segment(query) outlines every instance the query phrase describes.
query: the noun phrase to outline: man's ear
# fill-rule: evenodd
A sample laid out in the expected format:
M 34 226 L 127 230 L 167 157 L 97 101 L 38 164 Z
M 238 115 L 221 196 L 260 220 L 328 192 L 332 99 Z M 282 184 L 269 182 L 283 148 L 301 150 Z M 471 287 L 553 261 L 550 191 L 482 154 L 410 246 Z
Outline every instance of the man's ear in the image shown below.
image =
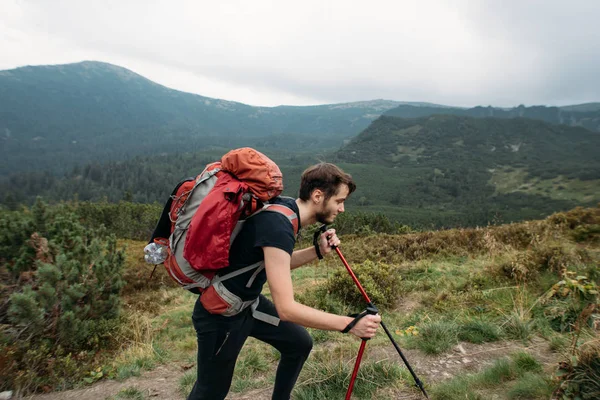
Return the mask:
M 318 205 L 319 204 L 323 202 L 324 198 L 324 193 L 323 191 L 319 189 L 315 189 L 311 194 L 311 199 L 313 202 L 313 203 Z

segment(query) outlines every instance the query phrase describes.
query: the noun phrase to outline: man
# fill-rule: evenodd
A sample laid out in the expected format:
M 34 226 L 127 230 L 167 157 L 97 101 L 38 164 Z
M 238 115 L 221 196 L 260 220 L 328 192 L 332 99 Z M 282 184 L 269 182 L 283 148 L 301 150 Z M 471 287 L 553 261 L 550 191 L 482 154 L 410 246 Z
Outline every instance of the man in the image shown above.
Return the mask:
M 356 321 L 350 317 L 331 314 L 297 303 L 294 299 L 291 270 L 332 252 L 331 246 L 338 246 L 341 242 L 332 228 L 322 234 L 314 247 L 294 251 L 295 232 L 287 216 L 277 212 L 260 212 L 247 220 L 230 248 L 229 266 L 219 274 L 224 275 L 264 260 L 264 270 L 246 272 L 223 282 L 227 289 L 245 301 L 259 298 L 258 306 L 254 311 L 249 307 L 236 315 L 228 317 L 209 313 L 199 299 L 196 303 L 193 314 L 193 322 L 198 336 L 198 365 L 197 380 L 187 400 L 211 400 L 224 399 L 229 390 L 237 357 L 247 337 L 252 336 L 273 346 L 281 353 L 272 399 L 289 399 L 296 380 L 312 348 L 312 339 L 304 327 L 338 331 L 349 329 L 349 333 L 361 338 L 369 338 L 374 336 L 381 320 L 380 315 L 368 315 Z M 321 163 L 306 169 L 302 175 L 298 199 L 277 197 L 272 203 L 284 205 L 295 212 L 300 226 L 308 226 L 314 223 L 331 224 L 339 213 L 344 212 L 344 202 L 356 187 L 351 177 L 333 164 Z M 273 303 L 259 293 L 266 281 L 269 285 Z M 253 311 L 269 316 L 274 319 L 253 317 Z

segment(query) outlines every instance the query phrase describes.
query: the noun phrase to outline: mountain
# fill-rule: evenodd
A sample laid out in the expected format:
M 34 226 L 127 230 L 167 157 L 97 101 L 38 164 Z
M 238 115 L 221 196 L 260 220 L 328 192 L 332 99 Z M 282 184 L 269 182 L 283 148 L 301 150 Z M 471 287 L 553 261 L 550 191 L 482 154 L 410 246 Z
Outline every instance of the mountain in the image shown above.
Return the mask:
M 600 132 L 600 103 L 589 103 L 585 104 L 557 107 L 536 106 L 526 107 L 522 105 L 512 108 L 497 108 L 489 106 L 485 107 L 480 106 L 466 109 L 464 108 L 432 106 L 417 106 L 404 104 L 385 112 L 384 115 L 388 116 L 404 118 L 415 118 L 438 114 L 475 117 L 480 118 L 492 117 L 495 118 L 527 118 L 539 120 L 555 124 L 562 124 L 570 126 L 580 126 L 593 131 Z
M 356 196 L 362 197 L 367 209 L 383 211 L 400 216 L 405 219 L 415 218 L 416 213 L 433 214 L 439 222 L 446 212 L 449 221 L 480 223 L 500 215 L 504 221 L 535 217 L 583 204 L 593 205 L 600 201 L 600 135 L 580 127 L 570 127 L 522 118 L 509 119 L 489 118 L 485 119 L 445 115 L 408 119 L 382 116 L 335 154 L 335 160 L 356 175 L 359 189 Z
M 269 107 L 256 107 L 173 90 L 153 82 L 129 70 L 109 64 L 89 61 L 73 64 L 50 66 L 30 66 L 0 72 L 0 169 L 2 173 L 39 169 L 55 171 L 67 168 L 79 163 L 123 159 L 140 154 L 153 154 L 185 150 L 190 151 L 207 149 L 214 145 L 228 147 L 259 144 L 267 147 L 297 149 L 300 142 L 306 150 L 327 147 L 338 148 L 343 140 L 360 132 L 385 111 L 400 104 L 392 101 L 378 100 L 353 103 L 300 107 L 291 106 Z M 417 105 L 432 105 L 425 103 L 407 103 Z
M 353 176 L 359 186 L 348 202 L 348 210 L 377 212 L 414 227 L 437 227 L 485 225 L 491 222 L 507 222 L 541 217 L 580 205 L 593 205 L 600 202 L 600 135 L 582 128 L 575 128 L 520 118 L 514 119 L 478 118 L 438 115 L 414 119 L 404 119 L 382 116 L 338 151 L 317 155 L 266 151 L 283 170 L 286 196 L 296 196 L 300 176 L 305 167 L 321 160 L 334 161 Z M 32 196 L 39 194 L 52 201 L 72 199 L 76 195 L 79 200 L 99 200 L 118 201 L 124 199 L 145 203 L 156 201 L 164 202 L 177 182 L 187 176 L 194 176 L 208 163 L 218 159 L 227 149 L 216 149 L 211 151 L 135 157 L 129 160 L 90 164 L 72 169 L 60 179 L 48 173 L 23 173 L 16 179 L 0 182 L 0 192 L 6 194 L 2 201 L 6 205 L 33 200 Z

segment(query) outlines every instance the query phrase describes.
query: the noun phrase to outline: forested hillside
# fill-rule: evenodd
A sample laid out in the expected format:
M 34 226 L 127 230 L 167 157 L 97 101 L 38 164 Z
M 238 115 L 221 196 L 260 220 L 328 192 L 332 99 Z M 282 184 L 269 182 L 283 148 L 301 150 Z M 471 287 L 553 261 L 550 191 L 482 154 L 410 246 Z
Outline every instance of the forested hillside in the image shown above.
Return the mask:
M 578 204 L 593 204 L 600 200 L 600 136 L 583 128 L 573 128 L 525 119 L 481 119 L 451 116 L 434 116 L 415 119 L 382 117 L 335 154 L 335 161 L 348 163 L 346 169 L 355 171 L 363 186 L 366 208 L 383 210 L 391 214 L 402 215 L 401 209 L 414 209 L 415 214 L 434 215 L 440 220 L 471 224 L 476 224 L 499 217 L 504 221 L 525 218 L 531 218 Z
M 40 169 L 52 171 L 62 171 L 79 163 L 125 159 L 137 155 L 182 151 L 195 151 L 217 146 L 235 147 L 259 144 L 273 148 L 296 149 L 301 142 L 306 150 L 327 147 L 337 148 L 342 140 L 358 133 L 385 111 L 401 103 L 381 100 L 354 103 L 299 107 L 294 106 L 258 107 L 181 92 L 164 87 L 121 67 L 97 62 L 83 62 L 69 65 L 26 67 L 0 72 L 0 169 L 2 173 Z
M 486 107 L 481 106 L 465 109 L 466 108 L 430 106 L 416 107 L 412 105 L 401 105 L 384 113 L 383 115 L 404 118 L 415 118 L 439 114 L 474 117 L 479 118 L 491 117 L 507 119 L 508 118 L 526 118 L 544 121 L 554 124 L 562 124 L 570 126 L 580 126 L 593 131 L 600 132 L 600 103 L 588 103 L 586 104 L 558 107 L 534 106 L 526 107 L 522 105 L 512 108 L 499 108 L 490 106 Z
M 416 227 L 473 226 L 541 217 L 579 205 L 594 205 L 600 201 L 600 165 L 596 155 L 600 153 L 600 135 L 581 128 L 573 128 L 525 119 L 504 120 L 446 116 L 437 116 L 410 120 L 382 116 L 338 152 L 302 155 L 259 148 L 276 161 L 284 173 L 285 195 L 296 196 L 301 173 L 307 166 L 322 160 L 336 162 L 353 175 L 359 187 L 348 201 L 349 210 L 382 213 L 401 223 Z M 11 208 L 22 202 L 31 203 L 37 194 L 53 202 L 69 199 L 112 202 L 125 200 L 143 203 L 164 202 L 178 181 L 184 178 L 198 174 L 208 163 L 219 159 L 229 149 L 221 148 L 208 152 L 178 153 L 153 156 L 140 156 L 127 161 L 88 164 L 73 168 L 59 179 L 46 172 L 21 174 L 16 178 L 3 180 L 4 204 Z

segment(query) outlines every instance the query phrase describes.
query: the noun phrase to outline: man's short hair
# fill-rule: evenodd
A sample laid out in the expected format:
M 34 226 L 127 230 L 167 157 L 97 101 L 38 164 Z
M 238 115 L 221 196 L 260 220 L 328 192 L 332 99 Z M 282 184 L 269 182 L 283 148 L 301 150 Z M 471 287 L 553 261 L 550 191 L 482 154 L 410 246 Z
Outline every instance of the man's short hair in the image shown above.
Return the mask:
M 314 190 L 318 189 L 324 192 L 326 201 L 338 192 L 341 184 L 347 185 L 349 189 L 349 194 L 353 193 L 357 187 L 350 174 L 346 173 L 334 164 L 322 162 L 306 169 L 302 174 L 299 193 L 299 198 L 304 201 L 309 200 L 311 195 Z

